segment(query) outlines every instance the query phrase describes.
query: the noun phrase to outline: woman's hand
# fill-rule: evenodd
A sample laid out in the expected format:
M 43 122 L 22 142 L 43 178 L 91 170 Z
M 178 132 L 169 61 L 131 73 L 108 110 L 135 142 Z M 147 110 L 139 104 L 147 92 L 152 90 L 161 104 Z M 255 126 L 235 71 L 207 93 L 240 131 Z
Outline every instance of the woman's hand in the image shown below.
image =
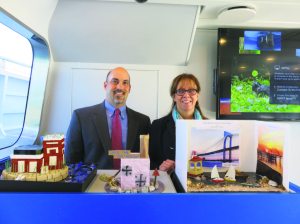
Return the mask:
M 164 162 L 160 165 L 159 170 L 168 172 L 170 174 L 173 170 L 174 172 L 175 166 L 175 161 L 167 159 L 168 160 L 162 161 Z

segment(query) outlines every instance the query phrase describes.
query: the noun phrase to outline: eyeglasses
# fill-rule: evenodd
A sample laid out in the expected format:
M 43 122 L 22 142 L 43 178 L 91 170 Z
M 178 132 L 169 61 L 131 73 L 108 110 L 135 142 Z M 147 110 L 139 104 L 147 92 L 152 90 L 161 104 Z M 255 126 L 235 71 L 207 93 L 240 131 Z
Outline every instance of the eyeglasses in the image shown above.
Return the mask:
M 175 92 L 177 95 L 182 96 L 187 92 L 190 96 L 192 96 L 196 94 L 197 94 L 198 91 L 195 89 L 186 89 L 188 90 L 182 89 L 177 89 Z

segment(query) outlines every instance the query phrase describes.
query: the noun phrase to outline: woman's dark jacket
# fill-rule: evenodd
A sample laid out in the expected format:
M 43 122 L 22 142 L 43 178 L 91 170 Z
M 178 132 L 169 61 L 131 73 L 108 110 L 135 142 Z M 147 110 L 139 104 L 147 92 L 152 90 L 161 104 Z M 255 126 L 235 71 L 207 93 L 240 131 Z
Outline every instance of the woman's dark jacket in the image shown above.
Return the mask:
M 159 168 L 160 164 L 167 159 L 174 160 L 175 162 L 175 127 L 175 123 L 172 117 L 171 113 L 168 114 L 168 115 L 159 119 L 153 121 L 150 130 L 149 153 L 151 164 L 151 169 Z

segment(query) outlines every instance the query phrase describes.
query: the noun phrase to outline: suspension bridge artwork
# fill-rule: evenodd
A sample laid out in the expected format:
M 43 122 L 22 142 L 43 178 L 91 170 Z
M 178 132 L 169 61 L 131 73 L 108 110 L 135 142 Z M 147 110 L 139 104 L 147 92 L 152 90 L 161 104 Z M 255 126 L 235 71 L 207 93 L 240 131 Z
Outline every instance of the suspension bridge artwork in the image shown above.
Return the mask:
M 239 166 L 239 130 L 234 128 L 230 129 L 230 125 L 229 127 L 205 129 L 193 128 L 191 131 L 191 149 L 190 147 L 191 156 L 196 155 L 203 158 L 203 167 L 207 167 L 211 168 L 216 165 L 219 167 L 227 167 L 231 165 L 235 166 Z

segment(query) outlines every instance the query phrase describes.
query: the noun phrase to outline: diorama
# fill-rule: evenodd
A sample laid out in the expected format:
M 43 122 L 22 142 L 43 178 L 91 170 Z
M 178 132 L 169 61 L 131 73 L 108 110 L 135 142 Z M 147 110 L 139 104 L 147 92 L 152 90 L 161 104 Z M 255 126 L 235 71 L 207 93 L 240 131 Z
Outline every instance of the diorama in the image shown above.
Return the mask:
M 120 168 L 114 175 L 110 176 L 105 173 L 99 176 L 100 180 L 106 182 L 105 187 L 105 191 L 111 193 L 137 193 L 160 192 L 164 192 L 164 184 L 156 179 L 160 175 L 157 169 L 152 172 L 150 170 L 150 161 L 148 151 L 149 139 L 149 135 L 140 135 L 140 153 L 133 153 L 129 150 L 110 150 L 108 155 L 112 155 L 115 159 L 120 159 Z
M 176 136 L 183 136 L 176 139 L 176 168 L 175 172 L 178 179 L 184 192 L 289 192 L 287 159 L 288 153 L 287 135 L 288 126 L 284 124 L 280 123 L 256 121 L 225 121 L 217 120 L 215 121 L 179 121 L 176 124 Z
M 14 149 L 14 153 L 10 156 L 10 160 L 6 161 L 4 170 L 2 171 L 0 189 L 2 191 L 13 191 L 34 192 L 32 191 L 47 192 L 63 191 L 66 192 L 81 192 L 85 190 L 96 174 L 96 168 L 93 164 L 89 165 L 85 165 L 81 163 L 75 164 L 70 164 L 66 165 L 64 161 L 64 136 L 59 134 L 54 134 L 52 135 L 47 135 L 42 137 L 43 145 L 31 145 L 19 146 Z

